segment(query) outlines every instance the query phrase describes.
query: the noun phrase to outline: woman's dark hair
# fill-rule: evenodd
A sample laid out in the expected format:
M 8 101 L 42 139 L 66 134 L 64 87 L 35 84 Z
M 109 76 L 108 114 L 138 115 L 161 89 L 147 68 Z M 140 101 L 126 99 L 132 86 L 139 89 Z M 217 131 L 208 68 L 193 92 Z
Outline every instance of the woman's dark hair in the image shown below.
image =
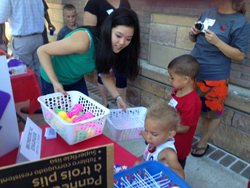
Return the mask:
M 111 68 L 116 71 L 125 75 L 128 79 L 134 80 L 139 73 L 139 69 L 140 69 L 138 60 L 140 52 L 140 34 L 139 21 L 136 13 L 132 10 L 124 8 L 120 8 L 115 10 L 111 15 L 106 18 L 101 28 L 101 31 L 97 49 L 96 50 L 96 67 L 98 72 L 108 74 Z M 125 26 L 134 28 L 134 34 L 130 43 L 126 48 L 122 49 L 122 51 L 117 54 L 114 53 L 112 47 L 112 29 L 118 26 Z

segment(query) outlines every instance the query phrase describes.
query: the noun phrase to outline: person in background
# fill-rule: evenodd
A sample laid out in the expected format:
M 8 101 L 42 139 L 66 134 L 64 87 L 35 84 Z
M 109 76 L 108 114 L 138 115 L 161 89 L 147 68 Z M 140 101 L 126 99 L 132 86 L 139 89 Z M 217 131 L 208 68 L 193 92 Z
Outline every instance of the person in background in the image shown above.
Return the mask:
M 168 70 L 170 77 L 170 82 L 174 89 L 172 92 L 172 97 L 169 103 L 169 105 L 176 109 L 176 110 L 180 116 L 181 120 L 181 125 L 177 126 L 175 138 L 175 145 L 177 152 L 178 159 L 184 170 L 186 162 L 187 157 L 191 151 L 194 136 L 198 122 L 201 111 L 201 101 L 199 97 L 194 89 L 194 84 L 196 77 L 199 72 L 200 68 L 198 61 L 193 57 L 189 55 L 183 55 L 174 59 L 170 62 L 168 66 Z
M 62 39 L 68 34 L 74 30 L 78 28 L 78 26 L 76 22 L 77 18 L 77 14 L 75 6 L 71 4 L 66 4 L 65 6 L 64 4 L 63 11 L 63 17 L 66 23 L 66 25 L 62 28 L 60 30 L 57 37 L 57 40 L 61 40 Z
M 244 58 L 248 49 L 248 46 L 250 34 L 250 29 L 248 21 L 245 16 L 246 8 L 246 0 L 221 0 L 219 8 L 211 8 L 203 12 L 200 16 L 197 23 L 192 26 L 189 34 L 189 38 L 192 42 L 196 42 L 195 46 L 191 53 L 192 56 L 196 58 L 200 65 L 200 70 L 195 83 L 195 88 L 202 102 L 202 110 L 201 115 L 202 119 L 202 123 L 204 127 L 202 136 L 196 147 L 193 148 L 191 154 L 196 157 L 201 157 L 205 154 L 209 147 L 208 142 L 211 136 L 219 126 L 228 90 L 231 60 L 239 62 L 243 61 Z
M 119 108 L 126 110 L 126 105 L 120 95 L 116 88 L 112 77 L 115 70 L 121 71 L 125 75 L 133 81 L 139 73 L 138 59 L 140 51 L 140 34 L 139 21 L 136 13 L 130 9 L 118 8 L 106 19 L 100 33 L 98 27 L 89 27 L 85 26 L 77 29 L 68 34 L 63 40 L 53 42 L 43 46 L 38 49 L 38 53 L 41 64 L 42 88 L 43 94 L 46 94 L 56 92 L 60 92 L 67 95 L 66 91 L 71 90 L 76 90 L 88 95 L 87 89 L 83 75 L 90 73 L 96 68 L 98 73 L 101 74 L 103 83 L 111 94 Z
M 5 23 L 1 23 L 3 24 L 0 24 L 0 50 L 1 48 L 4 52 L 8 52 L 7 51 L 8 40 L 5 33 Z
M 12 46 L 13 56 L 18 56 L 20 60 L 32 70 L 36 73 L 39 82 L 41 85 L 40 76 L 40 63 L 36 52 L 37 48 L 43 44 L 42 33 L 44 29 L 44 7 L 42 1 L 36 2 L 32 0 L 21 0 L 17 1 L 13 0 L 0 0 L 0 23 L 4 23 L 10 19 L 10 24 L 12 39 Z M 29 11 L 31 10 L 37 10 L 35 11 Z
M 42 1 L 24 0 L 0 0 L 0 23 L 2 24 L 10 20 L 10 24 L 12 39 L 12 48 L 13 56 L 18 58 L 29 68 L 35 72 L 40 86 L 41 86 L 40 69 L 40 63 L 37 54 L 37 49 L 43 44 L 43 40 L 42 33 L 44 30 L 44 7 Z M 19 110 L 23 113 L 29 113 L 28 108 L 24 107 Z M 36 112 L 41 114 L 41 108 Z M 36 11 L 30 11 L 34 9 Z
M 48 12 L 49 7 L 48 6 L 46 2 L 44 1 L 46 0 L 43 0 L 44 8 L 44 17 L 48 24 L 48 28 L 51 32 L 52 29 L 53 33 L 56 29 L 52 24 L 50 20 L 50 18 Z M 47 33 L 47 29 L 45 25 L 44 30 L 42 36 L 43 34 L 43 43 L 46 44 L 49 42 Z
M 148 144 L 145 151 L 143 158 L 143 162 L 152 160 L 161 162 L 174 171 L 182 178 L 185 179 L 184 171 L 179 162 L 178 163 L 177 152 L 174 144 L 175 140 L 174 137 L 176 133 L 177 126 L 179 126 L 180 122 L 180 118 L 178 114 L 175 109 L 168 105 L 163 102 L 157 102 L 149 107 L 147 113 L 145 121 L 145 130 L 140 133 Z M 141 162 L 136 162 L 137 164 Z
M 84 16 L 83 21 L 84 19 L 83 25 L 96 26 L 97 26 L 101 27 L 103 22 L 115 9 L 120 8 L 126 8 L 130 9 L 131 8 L 130 4 L 128 0 L 108 0 L 102 1 L 104 0 L 89 0 L 86 5 L 84 9 Z M 120 72 L 115 71 L 116 87 L 123 100 L 126 102 L 127 84 L 127 79 L 125 75 L 120 73 Z M 98 86 L 102 99 L 103 105 L 107 107 L 109 107 L 107 99 L 107 90 L 103 84 L 101 79 L 99 75 L 98 78 Z

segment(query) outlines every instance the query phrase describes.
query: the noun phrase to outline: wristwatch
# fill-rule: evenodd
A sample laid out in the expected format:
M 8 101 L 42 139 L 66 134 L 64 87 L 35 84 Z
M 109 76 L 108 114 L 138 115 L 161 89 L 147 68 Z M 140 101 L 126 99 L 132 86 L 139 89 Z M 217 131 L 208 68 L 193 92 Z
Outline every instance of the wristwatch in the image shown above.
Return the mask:
M 116 103 L 118 99 L 119 100 L 121 97 L 122 99 L 121 95 L 116 96 L 114 99 Z

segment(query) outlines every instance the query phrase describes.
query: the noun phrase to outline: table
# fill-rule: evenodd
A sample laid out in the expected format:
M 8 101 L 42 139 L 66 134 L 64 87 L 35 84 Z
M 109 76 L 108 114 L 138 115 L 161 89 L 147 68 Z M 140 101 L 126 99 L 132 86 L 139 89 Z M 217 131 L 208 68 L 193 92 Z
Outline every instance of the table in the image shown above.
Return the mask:
M 15 103 L 22 102 L 29 100 L 30 100 L 29 109 L 29 115 L 32 115 L 36 110 L 40 108 L 40 104 L 37 100 L 38 97 L 41 96 L 41 92 L 40 88 L 36 75 L 33 71 L 28 68 L 27 67 L 27 72 L 28 73 L 14 76 L 11 77 L 11 81 L 14 99 Z
M 50 126 L 48 125 L 44 125 L 39 127 L 42 127 L 43 133 L 41 152 L 41 158 L 43 158 L 61 154 L 75 151 L 98 146 L 113 143 L 114 145 L 114 163 L 117 164 L 121 165 L 125 165 L 129 167 L 132 167 L 136 161 L 140 161 L 140 159 L 135 156 L 119 145 L 114 141 L 110 139 L 103 134 L 71 146 L 66 143 L 58 134 L 56 139 L 48 140 L 46 140 L 44 136 L 45 128 Z M 0 167 L 6 166 L 7 165 L 11 165 L 16 163 L 16 158 L 18 150 L 19 149 L 16 149 L 0 158 Z

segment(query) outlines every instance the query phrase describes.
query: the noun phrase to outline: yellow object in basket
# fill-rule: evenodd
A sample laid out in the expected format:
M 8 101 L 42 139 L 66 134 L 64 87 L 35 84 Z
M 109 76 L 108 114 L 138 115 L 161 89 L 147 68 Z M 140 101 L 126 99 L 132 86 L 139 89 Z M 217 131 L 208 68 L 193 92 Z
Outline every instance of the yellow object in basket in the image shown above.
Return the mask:
M 69 118 L 66 112 L 64 111 L 60 111 L 60 113 L 59 111 L 57 115 L 59 115 L 62 119 L 67 120 L 65 119 Z
M 72 119 L 71 118 L 67 118 L 65 121 L 69 123 L 72 123 Z
M 74 118 L 79 116 L 75 115 L 71 117 L 72 122 Z

